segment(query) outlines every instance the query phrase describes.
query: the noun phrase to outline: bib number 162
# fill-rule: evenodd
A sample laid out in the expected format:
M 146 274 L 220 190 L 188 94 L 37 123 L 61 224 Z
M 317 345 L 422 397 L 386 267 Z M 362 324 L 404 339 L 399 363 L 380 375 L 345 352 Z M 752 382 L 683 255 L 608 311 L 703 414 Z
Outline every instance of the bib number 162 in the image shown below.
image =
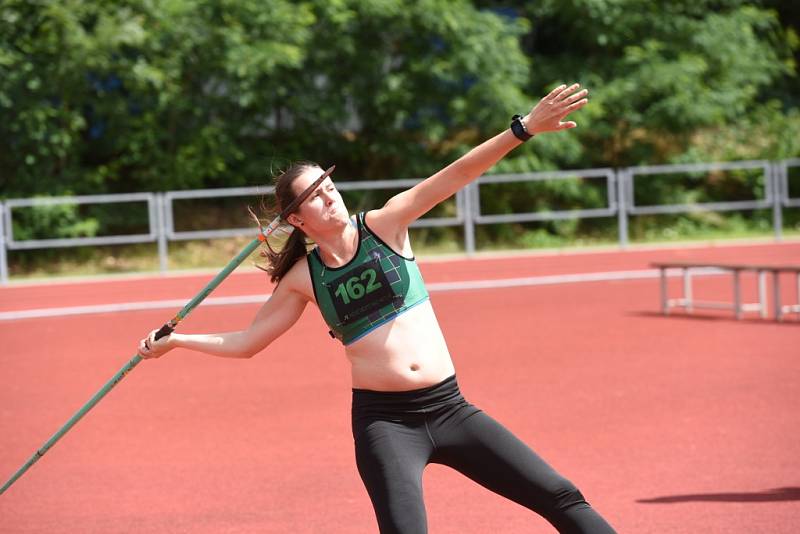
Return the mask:
M 345 304 L 349 304 L 353 300 L 361 299 L 365 295 L 369 294 L 382 287 L 382 282 L 376 282 L 376 271 L 373 269 L 367 269 L 361 272 L 359 276 L 354 276 L 339 284 L 336 289 L 334 294 L 342 299 Z

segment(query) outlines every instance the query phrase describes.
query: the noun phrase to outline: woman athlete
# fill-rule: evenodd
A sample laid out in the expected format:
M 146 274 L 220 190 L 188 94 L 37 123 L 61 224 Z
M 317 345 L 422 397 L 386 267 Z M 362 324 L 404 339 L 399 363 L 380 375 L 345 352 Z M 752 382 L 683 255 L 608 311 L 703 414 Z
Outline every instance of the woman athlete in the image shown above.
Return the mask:
M 222 357 L 248 358 L 263 350 L 296 322 L 309 302 L 316 304 L 330 329 L 330 334 L 343 342 L 351 367 L 353 393 L 352 422 L 358 470 L 371 498 L 381 533 L 427 533 L 422 487 L 422 470 L 431 462 L 450 466 L 485 487 L 540 514 L 562 533 L 613 533 L 612 527 L 587 503 L 580 491 L 501 425 L 465 400 L 456 383 L 454 366 L 412 252 L 407 229 L 412 222 L 474 180 L 532 135 L 576 127 L 575 122 L 562 120 L 588 103 L 587 92 L 575 84 L 556 88 L 523 117 L 515 116 L 511 128 L 493 137 L 421 183 L 391 198 L 383 207 L 351 218 L 333 182 L 327 177 L 285 220 L 294 227 L 290 241 L 279 253 L 270 253 L 268 271 L 278 286 L 245 331 L 203 335 L 175 333 L 155 341 L 155 331 L 140 343 L 138 351 L 143 358 L 157 358 L 176 346 Z M 300 162 L 277 178 L 276 197 L 281 210 L 322 177 L 323 170 L 314 164 Z M 305 238 L 317 245 L 307 255 Z

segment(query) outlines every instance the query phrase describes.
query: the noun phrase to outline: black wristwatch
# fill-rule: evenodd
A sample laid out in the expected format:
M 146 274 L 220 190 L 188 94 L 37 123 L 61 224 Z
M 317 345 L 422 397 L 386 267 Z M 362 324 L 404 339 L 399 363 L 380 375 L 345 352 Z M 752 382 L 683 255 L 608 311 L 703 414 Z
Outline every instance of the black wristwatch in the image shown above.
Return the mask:
M 524 142 L 534 136 L 529 133 L 522 122 L 522 116 L 517 114 L 512 117 L 512 121 L 510 126 L 513 133 L 517 138 Z

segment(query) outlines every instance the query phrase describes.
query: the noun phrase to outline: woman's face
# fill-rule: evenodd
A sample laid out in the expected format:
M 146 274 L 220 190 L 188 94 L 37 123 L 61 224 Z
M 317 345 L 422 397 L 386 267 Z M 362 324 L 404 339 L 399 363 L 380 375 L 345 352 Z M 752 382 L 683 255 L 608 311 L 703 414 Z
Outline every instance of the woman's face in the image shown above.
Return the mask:
M 331 221 L 349 223 L 349 215 L 340 194 L 330 177 L 327 177 L 300 205 L 293 215 L 297 222 L 290 220 L 293 224 L 298 225 L 302 222 L 303 228 L 312 230 L 328 227 Z M 299 195 L 324 173 L 323 169 L 314 167 L 308 169 L 293 181 L 292 186 L 295 195 Z

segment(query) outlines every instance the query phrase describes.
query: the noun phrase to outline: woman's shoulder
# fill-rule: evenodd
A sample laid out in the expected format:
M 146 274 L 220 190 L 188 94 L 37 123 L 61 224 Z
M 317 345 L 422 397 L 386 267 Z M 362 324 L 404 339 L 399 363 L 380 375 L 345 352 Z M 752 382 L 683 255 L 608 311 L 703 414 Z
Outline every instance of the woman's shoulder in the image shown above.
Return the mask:
M 284 286 L 286 289 L 300 293 L 310 300 L 313 299 L 313 289 L 308 265 L 310 252 L 309 254 L 299 258 L 279 282 L 278 286 Z

